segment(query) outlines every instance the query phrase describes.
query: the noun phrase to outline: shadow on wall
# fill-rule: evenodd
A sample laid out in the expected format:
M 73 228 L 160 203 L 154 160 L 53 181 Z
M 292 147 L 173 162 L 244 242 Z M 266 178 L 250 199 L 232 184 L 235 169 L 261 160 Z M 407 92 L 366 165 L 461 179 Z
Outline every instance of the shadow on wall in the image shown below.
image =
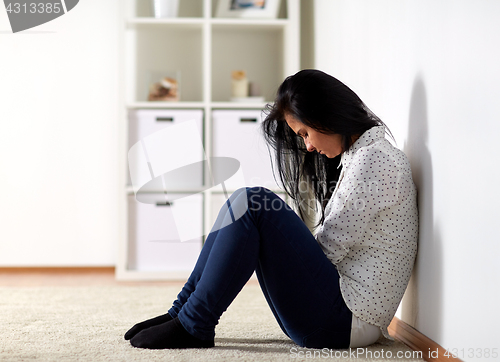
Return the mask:
M 403 299 L 401 312 L 402 320 L 409 324 L 432 339 L 441 340 L 443 304 L 443 288 L 442 284 L 443 262 L 441 241 L 438 224 L 434 222 L 433 207 L 433 175 L 432 160 L 428 145 L 428 117 L 426 88 L 421 75 L 416 76 L 413 86 L 410 107 L 408 133 L 404 148 L 412 167 L 413 178 L 418 190 L 419 224 L 419 237 L 418 252 L 415 267 L 405 295 Z

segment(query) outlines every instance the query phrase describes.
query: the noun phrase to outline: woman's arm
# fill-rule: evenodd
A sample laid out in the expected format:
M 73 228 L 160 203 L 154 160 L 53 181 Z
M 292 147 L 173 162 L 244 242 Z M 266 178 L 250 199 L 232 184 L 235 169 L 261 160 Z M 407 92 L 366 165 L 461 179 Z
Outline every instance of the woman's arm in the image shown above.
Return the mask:
M 335 264 L 339 263 L 348 253 L 352 245 L 360 241 L 367 227 L 380 211 L 398 203 L 398 188 L 399 170 L 391 156 L 379 149 L 370 146 L 358 150 L 348 165 L 338 188 L 332 199 L 329 207 L 326 211 L 325 221 L 316 236 L 318 241 L 331 261 Z

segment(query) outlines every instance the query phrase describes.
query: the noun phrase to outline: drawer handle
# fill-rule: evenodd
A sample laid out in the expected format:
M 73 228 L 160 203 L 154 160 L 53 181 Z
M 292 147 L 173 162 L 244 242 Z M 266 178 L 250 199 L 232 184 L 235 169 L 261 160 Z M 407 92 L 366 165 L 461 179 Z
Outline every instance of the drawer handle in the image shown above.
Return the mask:
M 240 118 L 240 122 L 257 122 L 257 118 Z
M 156 206 L 173 206 L 173 202 L 166 201 L 168 202 L 158 202 L 157 201 Z
M 161 122 L 172 122 L 174 121 L 173 117 L 156 117 L 156 121 Z

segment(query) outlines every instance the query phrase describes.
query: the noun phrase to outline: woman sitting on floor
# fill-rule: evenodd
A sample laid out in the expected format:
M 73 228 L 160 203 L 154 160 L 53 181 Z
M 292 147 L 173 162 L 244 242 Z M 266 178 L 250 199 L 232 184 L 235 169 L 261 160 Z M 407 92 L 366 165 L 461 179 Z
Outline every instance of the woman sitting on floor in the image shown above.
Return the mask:
M 264 188 L 243 188 L 233 193 L 219 214 L 212 232 L 208 235 L 194 270 L 167 314 L 136 324 L 124 336 L 137 348 L 204 348 L 214 346 L 215 327 L 223 313 L 255 271 L 267 302 L 284 333 L 300 346 L 315 348 L 343 348 L 368 346 L 381 336 L 389 337 L 387 330 L 408 284 L 417 249 L 418 220 L 415 188 L 407 157 L 385 139 L 386 129 L 382 121 L 369 110 L 354 92 L 337 79 L 317 70 L 303 70 L 285 80 L 279 88 L 276 100 L 269 110 L 263 125 L 266 139 L 275 151 L 275 161 L 283 186 L 300 211 L 300 217 L 275 194 Z M 313 235 L 303 220 L 313 212 L 306 190 L 320 208 L 317 232 Z

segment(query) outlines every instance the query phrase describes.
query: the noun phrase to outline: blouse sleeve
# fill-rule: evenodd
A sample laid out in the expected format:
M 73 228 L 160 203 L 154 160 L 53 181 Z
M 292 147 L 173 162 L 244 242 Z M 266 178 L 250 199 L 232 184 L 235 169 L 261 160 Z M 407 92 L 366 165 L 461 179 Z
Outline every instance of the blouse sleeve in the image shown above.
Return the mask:
M 364 148 L 356 152 L 345 172 L 335 193 L 330 201 L 331 205 L 326 210 L 326 216 L 323 224 L 316 235 L 317 240 L 332 263 L 337 264 L 344 259 L 352 246 L 361 240 L 367 227 L 380 211 L 397 203 L 398 199 L 397 185 L 398 181 L 398 169 L 391 157 L 379 149 Z

